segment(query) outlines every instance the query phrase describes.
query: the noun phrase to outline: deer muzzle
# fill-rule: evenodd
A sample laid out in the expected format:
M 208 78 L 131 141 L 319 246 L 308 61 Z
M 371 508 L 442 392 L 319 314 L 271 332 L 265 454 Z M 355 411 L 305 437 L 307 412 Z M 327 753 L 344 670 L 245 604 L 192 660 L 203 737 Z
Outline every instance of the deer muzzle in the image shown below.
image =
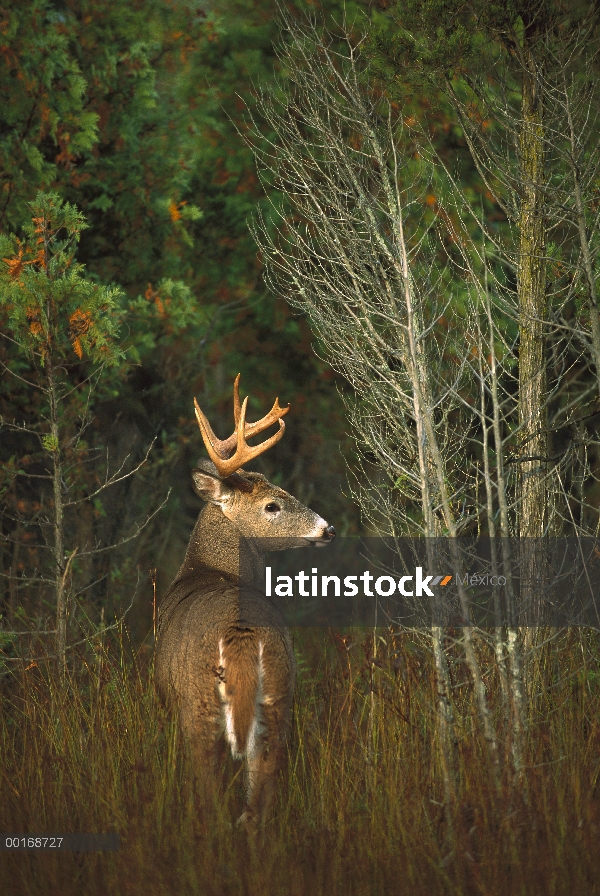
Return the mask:
M 325 521 L 323 521 L 323 527 L 320 536 L 313 538 L 308 538 L 309 543 L 311 546 L 322 547 L 329 543 L 335 538 L 336 532 L 334 526 L 329 524 Z

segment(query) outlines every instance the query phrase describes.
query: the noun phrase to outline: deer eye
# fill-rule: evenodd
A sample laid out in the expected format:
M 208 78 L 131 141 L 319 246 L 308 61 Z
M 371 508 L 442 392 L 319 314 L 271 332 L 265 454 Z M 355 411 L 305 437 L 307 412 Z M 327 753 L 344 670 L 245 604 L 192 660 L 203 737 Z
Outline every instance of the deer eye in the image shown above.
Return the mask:
M 269 512 L 270 513 L 275 513 L 281 510 L 280 506 L 276 503 L 272 502 L 268 503 L 265 507 L 265 511 Z

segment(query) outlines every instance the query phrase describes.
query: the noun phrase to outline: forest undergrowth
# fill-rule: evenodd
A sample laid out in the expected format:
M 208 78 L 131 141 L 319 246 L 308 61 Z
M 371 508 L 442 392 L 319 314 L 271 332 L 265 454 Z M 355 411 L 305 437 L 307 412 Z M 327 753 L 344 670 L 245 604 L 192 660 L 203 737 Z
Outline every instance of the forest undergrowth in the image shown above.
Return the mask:
M 418 633 L 393 634 L 380 629 L 376 633 L 295 632 L 299 677 L 286 769 L 279 782 L 275 809 L 261 837 L 254 839 L 234 826 L 244 801 L 241 766 L 227 759 L 219 804 L 208 811 L 195 794 L 194 777 L 174 719 L 161 705 L 154 690 L 151 647 L 132 652 L 125 633 L 71 658 L 65 679 L 46 665 L 30 663 L 3 678 L 0 738 L 1 795 L 0 833 L 118 832 L 121 845 L 119 852 L 61 853 L 3 852 L 0 858 L 0 893 L 60 896 L 204 894 L 261 894 L 366 896 L 372 894 L 599 894 L 600 776 L 600 639 L 579 629 L 556 636 L 539 665 L 529 704 L 528 729 L 524 734 L 526 766 L 520 780 L 511 779 L 507 760 L 497 788 L 483 740 L 476 730 L 467 673 L 458 661 L 451 671 L 462 705 L 456 705 L 456 802 L 445 808 L 436 737 L 433 661 Z

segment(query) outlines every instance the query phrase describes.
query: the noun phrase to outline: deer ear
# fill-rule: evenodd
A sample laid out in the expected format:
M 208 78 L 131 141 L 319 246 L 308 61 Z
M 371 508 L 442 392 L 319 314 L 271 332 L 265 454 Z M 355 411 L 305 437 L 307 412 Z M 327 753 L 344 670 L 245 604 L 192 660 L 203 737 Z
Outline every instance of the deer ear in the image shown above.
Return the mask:
M 215 474 L 197 468 L 192 471 L 192 478 L 195 492 L 201 499 L 218 505 L 222 505 L 228 502 L 232 496 L 232 488 Z

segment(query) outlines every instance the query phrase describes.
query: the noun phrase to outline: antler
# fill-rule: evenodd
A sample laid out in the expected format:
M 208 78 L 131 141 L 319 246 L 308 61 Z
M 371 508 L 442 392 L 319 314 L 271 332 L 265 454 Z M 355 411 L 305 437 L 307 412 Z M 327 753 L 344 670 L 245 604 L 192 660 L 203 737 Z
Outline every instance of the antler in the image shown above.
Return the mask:
M 221 440 L 216 437 L 207 419 L 194 398 L 196 417 L 206 449 L 220 476 L 226 478 L 256 457 L 262 454 L 282 438 L 285 428 L 284 422 L 281 418 L 289 411 L 289 405 L 281 409 L 277 398 L 268 414 L 254 423 L 246 423 L 247 396 L 240 406 L 239 389 L 240 373 L 234 381 L 234 410 L 235 430 L 227 440 Z M 248 446 L 246 439 L 261 433 L 275 422 L 279 422 L 279 431 L 257 446 Z

